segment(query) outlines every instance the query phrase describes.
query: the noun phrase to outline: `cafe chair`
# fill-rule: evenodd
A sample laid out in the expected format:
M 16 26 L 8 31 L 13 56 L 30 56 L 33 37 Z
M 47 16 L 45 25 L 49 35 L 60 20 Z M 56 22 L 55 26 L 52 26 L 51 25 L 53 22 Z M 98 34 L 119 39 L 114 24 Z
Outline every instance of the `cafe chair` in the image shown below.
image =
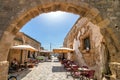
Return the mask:
M 88 80 L 93 79 L 94 79 L 95 70 L 91 70 L 87 72 L 88 73 L 84 75 Z
M 84 68 L 88 69 L 88 67 L 87 66 L 83 66 L 80 68 Z
M 72 74 L 73 80 L 78 79 L 79 80 L 83 80 L 83 76 L 82 76 L 80 71 L 78 69 L 79 67 L 78 66 L 74 66 L 73 68 L 72 66 Z

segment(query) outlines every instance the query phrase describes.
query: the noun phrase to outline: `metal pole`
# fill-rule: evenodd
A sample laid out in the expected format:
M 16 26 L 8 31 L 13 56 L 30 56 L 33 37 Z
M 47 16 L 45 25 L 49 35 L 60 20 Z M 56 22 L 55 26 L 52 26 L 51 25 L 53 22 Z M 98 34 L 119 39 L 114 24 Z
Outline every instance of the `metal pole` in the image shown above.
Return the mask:
M 50 44 L 50 52 L 51 50 L 51 42 Z

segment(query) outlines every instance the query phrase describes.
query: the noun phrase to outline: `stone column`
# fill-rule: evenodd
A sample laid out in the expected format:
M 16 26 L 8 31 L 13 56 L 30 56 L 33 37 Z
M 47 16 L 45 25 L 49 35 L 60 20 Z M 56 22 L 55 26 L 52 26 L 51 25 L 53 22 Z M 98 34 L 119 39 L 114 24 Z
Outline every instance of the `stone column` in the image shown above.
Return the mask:
M 8 76 L 8 64 L 9 66 L 8 61 L 0 61 L 0 80 L 7 80 Z
M 8 70 L 9 62 L 7 60 L 9 49 L 10 47 L 14 36 L 10 33 L 8 32 L 4 32 L 1 39 L 0 40 L 0 80 L 7 80 L 8 76 Z

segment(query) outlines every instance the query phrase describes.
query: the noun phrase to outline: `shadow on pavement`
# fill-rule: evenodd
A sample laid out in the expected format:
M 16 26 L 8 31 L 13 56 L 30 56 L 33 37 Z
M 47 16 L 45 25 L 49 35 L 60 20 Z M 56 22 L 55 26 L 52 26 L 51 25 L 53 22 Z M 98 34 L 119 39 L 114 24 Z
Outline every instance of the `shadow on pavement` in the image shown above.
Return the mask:
M 65 72 L 65 68 L 64 70 L 63 66 L 53 66 L 52 68 L 52 72 Z
M 53 62 L 61 62 L 57 60 L 56 60 Z
M 32 71 L 30 70 L 26 69 L 28 70 L 24 70 L 20 72 L 15 73 L 14 75 L 16 75 L 17 79 L 17 80 L 21 80 L 23 78 L 30 72 Z

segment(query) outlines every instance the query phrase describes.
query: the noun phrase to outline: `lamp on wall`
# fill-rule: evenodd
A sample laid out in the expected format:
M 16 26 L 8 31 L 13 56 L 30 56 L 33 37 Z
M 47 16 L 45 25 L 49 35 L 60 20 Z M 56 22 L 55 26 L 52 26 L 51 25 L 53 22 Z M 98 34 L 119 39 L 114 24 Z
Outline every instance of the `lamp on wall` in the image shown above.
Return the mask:
M 86 47 L 86 51 L 89 51 L 90 50 L 89 47 Z
M 84 50 L 85 48 L 88 52 L 90 49 L 90 38 L 88 37 L 87 36 L 84 40 Z

